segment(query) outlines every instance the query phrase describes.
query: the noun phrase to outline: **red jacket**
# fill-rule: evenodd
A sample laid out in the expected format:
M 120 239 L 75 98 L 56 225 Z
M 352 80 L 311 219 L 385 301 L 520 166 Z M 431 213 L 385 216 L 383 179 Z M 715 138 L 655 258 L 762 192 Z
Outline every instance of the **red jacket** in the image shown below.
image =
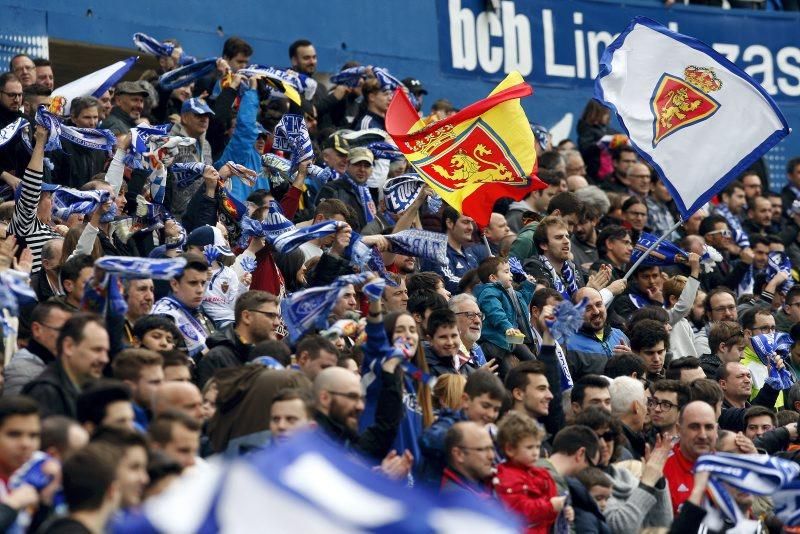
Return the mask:
M 694 478 L 693 470 L 694 462 L 685 457 L 680 450 L 680 443 L 676 443 L 673 447 L 672 453 L 665 463 L 663 474 L 667 481 L 672 502 L 674 516 L 677 517 L 679 507 L 687 500 L 691 493 L 693 488 Z
M 507 461 L 498 465 L 497 476 L 498 482 L 495 487 L 495 492 L 498 498 L 510 509 L 521 515 L 527 524 L 526 533 L 531 534 L 547 534 L 551 530 L 558 515 L 551 504 L 550 499 L 557 496 L 557 490 L 555 482 L 547 470 L 543 468 L 532 466 L 524 466 Z

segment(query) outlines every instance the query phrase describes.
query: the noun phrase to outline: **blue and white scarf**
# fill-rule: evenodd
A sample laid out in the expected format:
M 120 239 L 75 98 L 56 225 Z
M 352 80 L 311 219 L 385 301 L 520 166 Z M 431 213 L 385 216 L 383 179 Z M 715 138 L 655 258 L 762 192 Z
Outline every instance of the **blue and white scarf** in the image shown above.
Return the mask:
M 575 276 L 569 261 L 564 261 L 562 265 L 561 274 L 556 271 L 545 255 L 540 255 L 540 260 L 544 266 L 550 273 L 554 283 L 554 289 L 560 293 L 565 299 L 570 300 L 578 289 L 578 287 Z
M 281 234 L 272 241 L 273 247 L 279 252 L 283 254 L 288 254 L 306 242 L 333 234 L 337 232 L 342 228 L 346 226 L 346 223 L 340 221 L 328 220 L 307 227 L 295 228 L 287 232 Z
M 124 158 L 124 162 L 125 166 L 135 169 L 139 169 L 149 167 L 149 162 L 144 162 L 144 155 L 150 153 L 151 149 L 151 138 L 161 138 L 167 136 L 172 124 L 163 124 L 152 126 L 139 126 L 135 127 L 130 130 L 131 142 Z
M 30 276 L 26 273 L 8 268 L 7 270 L 0 272 L 0 309 L 7 309 L 11 315 L 17 316 L 19 312 L 18 304 L 29 304 L 38 301 L 36 294 L 29 284 Z
M 386 142 L 377 141 L 368 144 L 367 147 L 373 154 L 376 159 L 384 159 L 392 161 L 399 161 L 404 159 L 404 155 L 393 145 Z
M 292 87 L 307 100 L 312 100 L 318 85 L 316 81 L 311 77 L 305 74 L 294 71 L 285 70 L 263 65 L 253 64 L 236 72 L 246 77 L 261 76 L 279 80 Z
M 213 72 L 216 68 L 216 64 L 217 58 L 206 58 L 165 73 L 160 76 L 158 82 L 161 88 L 166 91 L 171 91 L 178 88 L 187 86 L 193 82 L 200 79 Z
M 751 246 L 749 240 L 749 238 L 744 230 L 738 217 L 733 214 L 725 203 L 721 203 L 716 206 L 716 211 L 726 219 L 731 229 L 736 245 L 742 248 L 747 248 Z
M 338 277 L 332 285 L 315 287 L 292 293 L 282 299 L 280 305 L 283 319 L 288 329 L 290 340 L 294 343 L 307 332 L 313 328 L 321 330 L 326 328 L 329 315 L 339 297 L 340 292 L 348 285 L 359 285 L 367 279 L 368 272 L 357 275 L 347 275 Z
M 85 215 L 91 214 L 100 206 L 108 201 L 110 197 L 110 192 L 103 190 L 80 191 L 72 188 L 60 187 L 52 193 L 52 215 L 61 220 L 65 221 L 74 213 Z
M 787 366 L 779 370 L 775 364 L 775 356 L 782 352 L 783 359 L 788 363 L 789 353 L 792 343 L 791 337 L 787 334 L 768 333 L 764 334 L 755 335 L 751 337 L 751 345 L 753 350 L 760 360 L 768 369 L 768 375 L 765 382 L 774 389 L 779 390 L 789 389 L 794 383 L 796 378 Z
M 172 296 L 167 296 L 156 302 L 151 314 L 163 314 L 170 315 L 175 321 L 176 326 L 183 336 L 190 357 L 194 358 L 206 349 L 206 340 L 208 333 L 201 323 L 195 316 L 198 312 L 187 307 Z
M 723 482 L 742 491 L 757 495 L 770 495 L 786 485 L 800 474 L 800 466 L 791 461 L 767 455 L 753 454 L 737 454 L 721 452 L 714 454 L 706 454 L 699 457 L 694 466 L 695 472 L 710 472 L 709 491 L 712 503 L 732 522 L 737 523 L 744 518 L 735 502 L 722 484 Z
M 178 189 L 185 189 L 202 177 L 206 166 L 203 162 L 188 162 L 186 163 L 173 163 L 168 169 L 175 179 L 175 184 Z
M 18 118 L 1 129 L 0 130 L 0 148 L 15 138 L 18 133 L 30 123 L 22 117 Z
M 357 88 L 363 78 L 364 78 L 369 74 L 368 70 L 369 66 L 360 66 L 344 69 L 330 78 L 330 82 L 334 85 L 341 85 L 352 88 Z
M 171 57 L 175 48 L 173 44 L 165 42 L 161 42 L 154 38 L 142 33 L 138 32 L 133 34 L 133 41 L 136 47 L 142 52 L 159 57 Z M 197 61 L 197 59 L 182 52 L 177 64 L 182 65 L 188 65 Z
M 44 106 L 40 106 L 37 110 L 35 117 L 35 122 L 45 127 L 48 131 L 48 139 L 45 146 L 45 151 L 60 150 L 61 146 L 60 138 L 71 142 L 90 149 L 110 151 L 116 143 L 116 138 L 110 130 L 94 128 L 80 128 L 62 124 L 58 117 L 47 111 Z M 12 140 L 22 129 L 30 125 L 27 120 L 21 117 L 0 130 L 0 147 Z M 23 135 L 23 141 L 30 152 L 32 148 L 29 140 Z
M 795 527 L 800 526 L 800 479 L 796 478 L 784 484 L 776 491 L 771 493 L 775 508 L 775 513 L 785 527 Z
M 372 247 L 370 259 L 368 260 L 367 265 L 370 270 L 377 273 L 382 278 L 386 281 L 386 284 L 393 287 L 397 287 L 399 284 L 392 279 L 386 269 L 382 254 L 377 247 Z
M 288 151 L 292 154 L 289 171 L 292 175 L 301 161 L 314 158 L 313 148 L 309 133 L 303 117 L 297 114 L 285 113 L 280 120 L 274 131 L 273 149 Z
M 385 183 L 383 188 L 386 210 L 392 213 L 400 214 L 406 211 L 417 199 L 421 193 L 425 185 L 424 179 L 415 174 L 406 174 L 388 179 Z
M 93 277 L 86 281 L 80 307 L 82 310 L 98 314 L 104 316 L 113 316 L 121 317 L 127 314 L 128 306 L 123 294 L 122 286 L 119 280 L 119 276 L 115 274 L 107 273 L 99 283 L 95 283 L 95 279 Z
M 161 259 L 137 257 L 111 256 L 105 256 L 95 261 L 95 266 L 107 272 L 116 274 L 123 278 L 149 278 L 155 280 L 171 280 L 183 272 L 186 264 L 186 259 L 181 257 Z
M 398 254 L 430 260 L 438 263 L 442 265 L 448 265 L 447 252 L 447 235 L 442 233 L 415 229 L 411 229 L 384 236 L 391 243 L 391 252 Z
M 380 67 L 373 67 L 373 72 L 379 83 L 382 91 L 393 91 L 399 88 L 405 88 L 404 84 L 398 79 L 389 73 L 387 69 Z M 406 96 L 411 102 L 414 108 L 418 108 L 418 102 L 414 94 L 409 91 L 406 91 Z
M 357 184 L 347 172 L 342 178 L 347 181 L 357 193 L 359 197 L 359 203 L 365 218 L 366 224 L 374 220 L 376 212 L 376 208 L 368 187 L 366 184 Z
M 789 277 L 778 289 L 779 292 L 785 295 L 794 285 L 794 281 L 792 278 L 792 263 L 788 256 L 782 252 L 775 251 L 768 254 L 768 262 L 766 270 L 766 278 L 768 282 L 770 280 L 780 272 L 788 273 Z

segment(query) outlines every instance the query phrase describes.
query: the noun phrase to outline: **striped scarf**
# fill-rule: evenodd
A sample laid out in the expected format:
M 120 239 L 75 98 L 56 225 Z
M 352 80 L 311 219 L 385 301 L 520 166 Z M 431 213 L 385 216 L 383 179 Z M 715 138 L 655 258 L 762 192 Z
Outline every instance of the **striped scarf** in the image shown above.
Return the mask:
M 371 222 L 375 218 L 376 210 L 374 202 L 368 188 L 365 184 L 359 184 L 354 181 L 349 174 L 346 173 L 343 177 L 353 188 L 357 193 L 359 197 L 359 203 L 363 211 L 364 216 L 367 223 Z
M 726 219 L 732 231 L 736 245 L 742 248 L 746 248 L 750 247 L 749 238 L 744 230 L 738 217 L 735 216 L 730 210 L 726 204 L 721 203 L 716 207 L 716 211 Z
M 550 273 L 553 279 L 554 285 L 554 289 L 560 293 L 566 299 L 571 300 L 572 296 L 578 291 L 578 287 L 574 272 L 569 261 L 564 261 L 562 267 L 560 275 L 554 268 L 545 255 L 540 255 L 540 259 L 545 267 Z

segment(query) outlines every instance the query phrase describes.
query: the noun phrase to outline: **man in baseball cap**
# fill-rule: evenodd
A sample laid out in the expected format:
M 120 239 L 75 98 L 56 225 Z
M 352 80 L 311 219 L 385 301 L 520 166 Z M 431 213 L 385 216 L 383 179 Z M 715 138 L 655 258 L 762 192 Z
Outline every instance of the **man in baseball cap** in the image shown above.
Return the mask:
M 140 120 L 144 105 L 145 98 L 150 94 L 145 82 L 141 81 L 126 81 L 117 84 L 114 97 L 114 106 L 109 115 L 102 123 L 102 127 L 110 130 L 116 135 L 129 133 L 130 129 L 136 126 Z
M 422 109 L 423 99 L 423 95 L 427 95 L 428 91 L 424 87 L 421 81 L 415 78 L 409 78 L 405 78 L 402 82 L 411 94 L 416 98 L 417 104 L 417 111 L 420 111 Z
M 358 224 L 352 228 L 358 232 L 369 222 L 375 218 L 376 211 L 374 202 L 366 184 L 373 171 L 374 156 L 367 147 L 356 147 L 349 150 L 347 159 L 348 163 L 346 172 L 342 178 L 328 183 L 321 188 L 317 201 L 332 198 L 337 199 L 354 208 Z
M 322 157 L 327 166 L 342 174 L 346 171 L 350 146 L 347 140 L 338 133 L 333 133 L 322 142 Z

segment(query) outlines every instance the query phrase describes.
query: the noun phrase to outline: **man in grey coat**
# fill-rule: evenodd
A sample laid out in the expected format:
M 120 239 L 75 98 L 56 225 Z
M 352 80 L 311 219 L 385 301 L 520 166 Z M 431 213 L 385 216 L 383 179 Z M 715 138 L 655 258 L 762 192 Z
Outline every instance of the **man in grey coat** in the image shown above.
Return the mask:
M 48 364 L 55 360 L 57 339 L 64 324 L 72 315 L 72 311 L 65 305 L 59 302 L 48 301 L 37 304 L 32 312 L 31 321 L 31 338 L 27 346 L 14 353 L 9 363 L 3 371 L 5 382 L 3 391 L 5 395 L 15 395 L 20 393 L 24 385 L 38 376 Z

